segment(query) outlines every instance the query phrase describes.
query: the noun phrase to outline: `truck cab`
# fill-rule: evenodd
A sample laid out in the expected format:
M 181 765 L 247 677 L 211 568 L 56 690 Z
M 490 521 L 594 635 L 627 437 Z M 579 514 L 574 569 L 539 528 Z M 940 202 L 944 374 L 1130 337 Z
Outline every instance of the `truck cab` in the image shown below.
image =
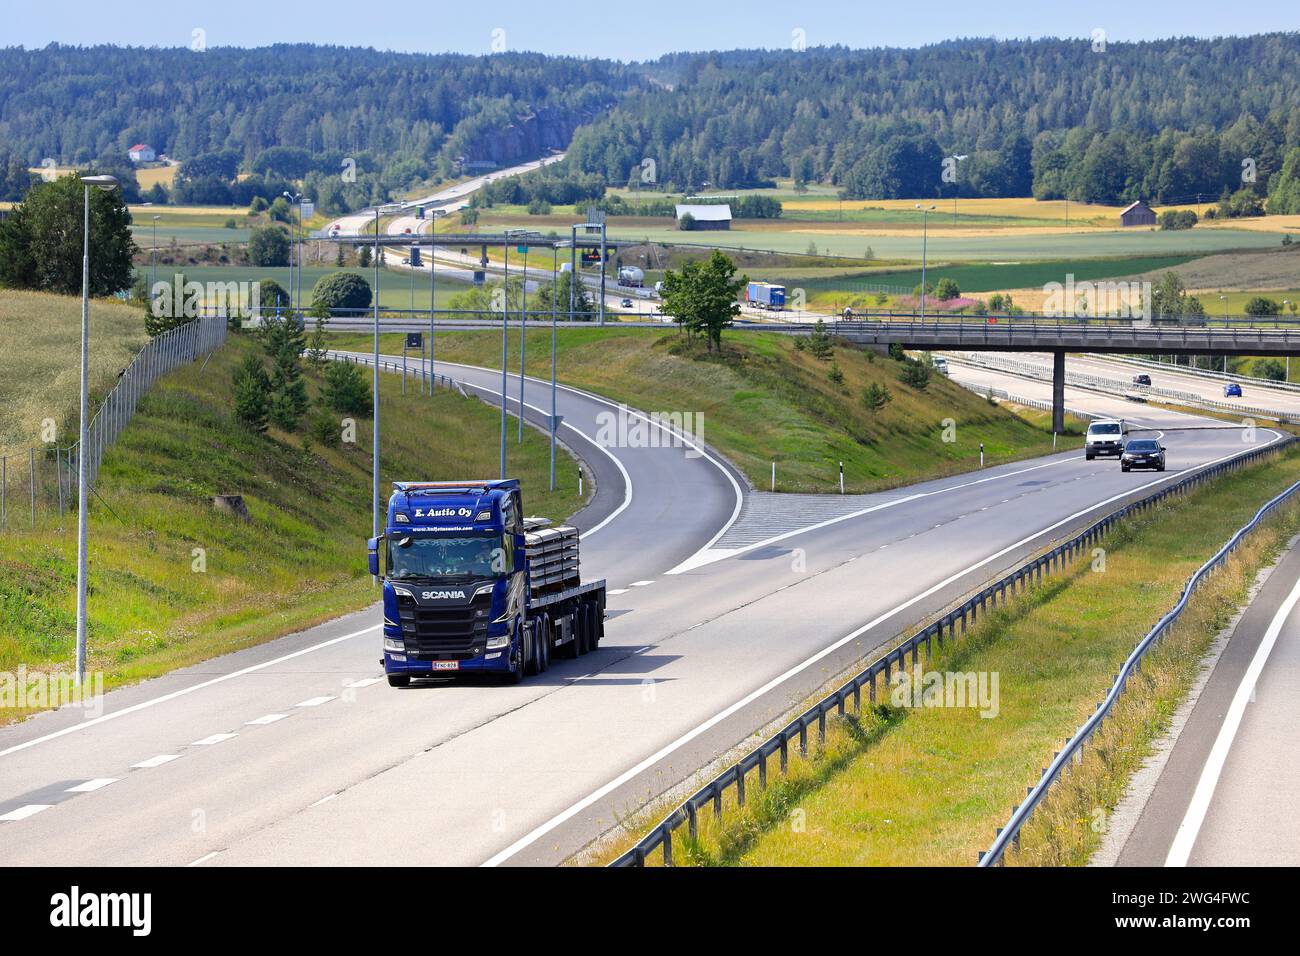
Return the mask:
M 383 535 L 369 542 L 371 573 L 383 575 L 384 665 L 390 684 L 403 687 L 414 676 L 480 671 L 510 673 L 518 653 L 516 633 L 524 616 L 527 585 L 521 493 L 517 479 L 466 483 L 426 482 L 394 482 Z
M 368 542 L 370 573 L 383 579 L 383 666 L 390 686 L 404 687 L 413 679 L 479 673 L 497 674 L 510 684 L 547 668 L 553 649 L 568 657 L 594 648 L 603 632 L 605 582 L 582 585 L 578 581 L 577 529 L 537 530 L 550 522 L 525 517 L 518 479 L 464 482 L 394 482 L 383 533 Z

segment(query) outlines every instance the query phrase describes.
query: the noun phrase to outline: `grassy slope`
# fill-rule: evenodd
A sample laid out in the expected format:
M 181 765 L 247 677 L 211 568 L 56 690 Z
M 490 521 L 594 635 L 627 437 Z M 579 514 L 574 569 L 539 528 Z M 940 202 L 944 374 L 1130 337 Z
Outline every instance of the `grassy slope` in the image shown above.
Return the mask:
M 838 461 L 844 461 L 848 491 L 876 490 L 978 467 L 979 443 L 984 441 L 989 463 L 1047 453 L 1051 448 L 1051 435 L 936 374 L 923 394 L 898 382 L 899 363 L 851 347 L 839 346 L 834 357 L 846 379 L 842 389 L 828 381 L 828 365 L 794 349 L 790 336 L 732 332 L 724 337 L 725 356 L 711 358 L 700 349 L 687 349 L 676 331 L 565 329 L 559 334 L 559 379 L 647 411 L 703 413 L 703 439 L 728 457 L 760 488 L 769 488 L 772 459 L 777 461 L 778 491 L 823 492 L 838 489 Z M 440 332 L 437 341 L 437 359 L 500 367 L 500 337 L 492 332 Z M 527 351 L 530 374 L 550 377 L 550 332 L 530 332 Z M 873 415 L 861 402 L 862 391 L 873 381 L 890 388 L 894 400 L 881 412 Z M 366 336 L 338 334 L 332 338 L 340 347 L 369 349 Z M 956 442 L 942 441 L 942 421 L 948 417 L 956 421 Z M 401 338 L 385 335 L 381 349 L 400 354 Z M 511 336 L 511 369 L 518 369 L 517 336 Z
M 376 597 L 365 569 L 365 540 L 370 531 L 370 419 L 357 420 L 356 444 L 326 447 L 302 434 L 256 436 L 235 425 L 230 415 L 230 376 L 239 359 L 260 347 L 248 337 L 236 336 L 201 370 L 196 364 L 169 375 L 151 391 L 117 445 L 107 454 L 90 515 L 90 668 L 105 671 L 108 686 L 148 676 L 287 633 L 370 603 Z M 74 639 L 75 520 L 0 537 L 0 670 L 69 667 Z M 490 476 L 496 474 L 498 414 L 486 405 L 451 392 L 401 398 L 396 376 L 381 376 L 382 411 L 391 425 L 384 430 L 381 476 L 385 495 L 393 479 L 443 479 Z M 564 518 L 578 507 L 576 468 L 559 468 L 560 491 L 547 491 L 549 452 L 545 436 L 528 428 L 522 455 L 511 437 L 511 474 L 522 479 L 528 513 Z M 215 493 L 243 493 L 253 517 L 249 524 L 215 513 L 208 501 Z M 193 571 L 194 548 L 205 549 L 206 572 Z
M 75 442 L 76 414 L 79 393 L 80 299 L 75 297 L 0 289 L 0 453 L 11 454 L 40 443 L 42 421 L 50 417 L 58 427 L 58 443 L 65 446 Z M 90 380 L 93 395 L 106 391 L 146 340 L 141 310 L 112 300 L 94 300 L 90 305 Z
M 964 641 L 937 655 L 925 670 L 997 672 L 1000 676 L 1000 710 L 996 718 L 983 719 L 971 708 L 882 709 L 867 718 L 861 731 L 840 727 L 824 757 L 798 765 L 793 781 L 752 796 L 749 815 L 732 816 L 724 829 L 706 821 L 696 860 L 766 865 L 971 865 L 1050 758 L 1102 698 L 1122 660 L 1161 613 L 1174 604 L 1188 576 L 1266 501 L 1300 476 L 1300 452 L 1228 478 L 1115 533 L 1106 544 L 1106 571 L 1095 574 L 1087 561 L 991 616 Z M 1243 599 L 1255 573 L 1300 526 L 1300 507 L 1291 506 L 1241 550 L 1235 564 L 1196 597 L 1182 625 L 1130 687 L 1130 714 L 1117 725 L 1129 731 L 1102 741 L 1092 752 L 1102 769 L 1076 775 L 1084 791 L 1046 812 L 1025 837 L 1026 862 L 1083 864 L 1100 839 L 1092 824 L 1118 801 L 1128 774 L 1140 764 L 1189 685 L 1207 644 Z M 789 825 L 794 808 L 802 811 L 803 830 Z

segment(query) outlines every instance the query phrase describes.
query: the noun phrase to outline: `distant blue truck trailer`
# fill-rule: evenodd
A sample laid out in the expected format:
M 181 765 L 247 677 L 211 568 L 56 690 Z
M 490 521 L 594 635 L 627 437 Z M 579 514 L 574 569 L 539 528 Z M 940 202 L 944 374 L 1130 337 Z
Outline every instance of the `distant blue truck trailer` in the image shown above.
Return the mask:
M 786 291 L 784 286 L 776 285 L 764 282 L 749 282 L 746 297 L 750 305 L 757 308 L 771 310 L 783 310 L 785 306 Z
M 497 674 L 509 684 L 548 668 L 553 655 L 573 658 L 596 648 L 604 630 L 606 582 L 580 582 L 577 528 L 551 526 L 547 519 L 525 518 L 518 479 L 460 482 L 395 482 L 383 534 L 369 540 L 369 571 L 383 581 L 383 665 L 390 685 L 400 687 L 414 679 L 470 673 Z

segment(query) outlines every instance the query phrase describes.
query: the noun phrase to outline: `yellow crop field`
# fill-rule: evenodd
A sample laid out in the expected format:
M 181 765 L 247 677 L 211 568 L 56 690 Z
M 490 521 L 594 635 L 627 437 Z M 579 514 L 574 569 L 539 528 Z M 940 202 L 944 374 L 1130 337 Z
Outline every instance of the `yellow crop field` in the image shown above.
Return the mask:
M 180 165 L 167 165 L 154 167 L 140 168 L 136 170 L 136 179 L 139 186 L 142 190 L 146 190 L 159 183 L 168 189 L 172 188 Z

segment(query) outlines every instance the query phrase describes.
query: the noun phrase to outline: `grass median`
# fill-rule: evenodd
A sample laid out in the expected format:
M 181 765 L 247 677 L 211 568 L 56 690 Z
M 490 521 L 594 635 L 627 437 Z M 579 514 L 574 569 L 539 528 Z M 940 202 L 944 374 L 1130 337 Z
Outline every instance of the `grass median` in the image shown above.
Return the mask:
M 1050 760 L 1105 695 L 1124 659 L 1159 617 L 1173 606 L 1190 575 L 1268 500 L 1300 478 L 1300 450 L 1291 450 L 1162 505 L 1114 530 L 1096 553 L 992 613 L 965 637 L 923 662 L 922 673 L 971 675 L 996 692 L 973 706 L 956 706 L 950 697 L 936 694 L 930 706 L 912 706 L 883 686 L 876 707 L 832 723 L 825 746 L 792 763 L 790 776 L 781 779 L 772 766 L 766 791 L 752 782 L 746 808 L 729 803 L 720 821 L 702 812 L 698 839 L 678 846 L 677 861 L 701 865 L 972 865 Z M 1106 819 L 1194 680 L 1210 643 L 1243 602 L 1256 575 L 1300 528 L 1300 502 L 1279 508 L 1193 599 L 1179 623 L 1132 681 L 1119 709 L 1071 777 L 1054 791 L 1023 833 L 1021 851 L 1008 864 L 1082 865 L 1101 842 Z M 645 828 L 630 827 L 592 859 L 604 862 L 632 843 Z
M 1024 419 L 934 372 L 922 390 L 900 382 L 901 362 L 839 343 L 828 361 L 796 348 L 792 336 L 747 331 L 727 333 L 722 354 L 711 354 L 673 330 L 569 328 L 558 331 L 558 380 L 649 412 L 690 413 L 703 422 L 702 438 L 740 468 L 757 488 L 768 490 L 774 460 L 779 492 L 838 492 L 838 462 L 844 462 L 846 491 L 870 492 L 978 468 L 982 443 L 988 465 L 1051 453 L 1052 435 L 1043 418 Z M 495 331 L 446 331 L 437 334 L 437 361 L 501 367 L 500 327 Z M 527 334 L 527 373 L 550 379 L 551 331 L 538 329 Z M 366 334 L 332 334 L 334 347 L 369 351 L 373 342 Z M 889 401 L 874 411 L 863 399 L 872 385 L 887 391 Z M 1082 428 L 1075 422 L 1059 442 L 1062 449 L 1081 445 Z M 511 370 L 518 370 L 518 331 L 511 329 L 507 362 Z M 381 351 L 401 355 L 402 336 L 383 335 Z
M 341 426 L 324 439 L 304 422 L 298 432 L 254 434 L 233 421 L 230 399 L 232 373 L 244 356 L 261 353 L 260 343 L 241 333 L 203 364 L 195 363 L 167 375 L 146 395 L 129 427 L 106 455 L 90 510 L 88 670 L 104 673 L 106 687 L 132 682 L 304 628 L 371 603 L 378 598 L 366 569 L 365 542 L 371 531 L 371 416 L 355 416 L 355 442 L 343 442 Z M 75 632 L 76 512 L 45 512 L 35 531 L 9 529 L 0 538 L 0 671 L 65 671 L 71 667 Z M 483 478 L 497 473 L 499 411 L 449 390 L 421 396 L 412 385 L 402 397 L 398 376 L 381 374 L 382 451 L 380 492 L 387 498 L 391 480 Z M 510 474 L 521 479 L 527 512 L 561 519 L 579 508 L 576 467 L 558 468 L 558 491 L 549 492 L 549 446 L 545 436 L 530 428 L 518 446 L 512 429 L 508 445 Z M 242 494 L 251 516 L 248 522 L 213 510 L 212 495 Z M 23 715 L 22 711 L 0 708 L 0 723 Z M 315 406 L 320 376 L 306 375 Z

